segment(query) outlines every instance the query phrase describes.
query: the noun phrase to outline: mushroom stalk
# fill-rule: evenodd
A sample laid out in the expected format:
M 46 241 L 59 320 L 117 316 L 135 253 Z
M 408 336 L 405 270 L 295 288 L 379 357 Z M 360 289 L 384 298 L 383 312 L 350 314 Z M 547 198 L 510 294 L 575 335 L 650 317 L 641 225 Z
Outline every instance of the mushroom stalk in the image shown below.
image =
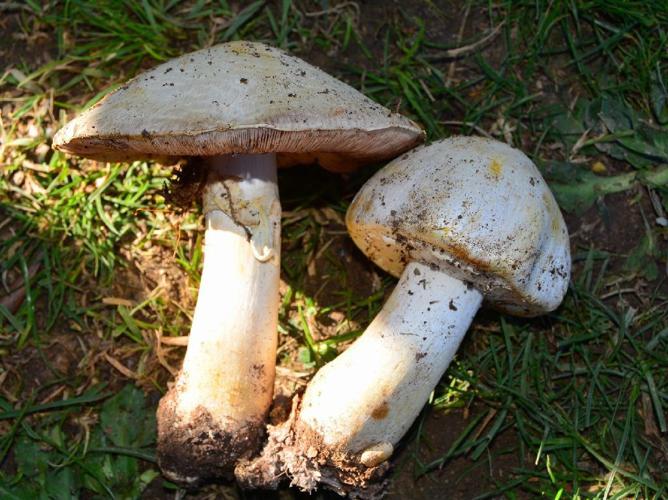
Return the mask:
M 221 156 L 208 160 L 209 174 L 203 196 L 206 226 L 202 277 L 187 350 L 181 371 L 174 386 L 161 401 L 158 413 L 158 454 L 162 471 L 175 481 L 192 483 L 206 477 L 219 476 L 229 472 L 237 460 L 256 451 L 262 437 L 265 418 L 272 400 L 276 355 L 280 260 L 280 206 L 276 181 L 276 158 L 274 154 Z
M 395 445 L 408 429 L 423 407 L 433 389 L 451 362 L 482 301 L 482 295 L 469 284 L 420 263 L 414 262 L 407 265 L 398 284 L 382 309 L 361 337 L 347 350 L 317 373 L 303 397 L 298 426 L 305 426 L 320 435 L 325 446 L 358 456 L 359 463 L 372 468 L 390 457 Z

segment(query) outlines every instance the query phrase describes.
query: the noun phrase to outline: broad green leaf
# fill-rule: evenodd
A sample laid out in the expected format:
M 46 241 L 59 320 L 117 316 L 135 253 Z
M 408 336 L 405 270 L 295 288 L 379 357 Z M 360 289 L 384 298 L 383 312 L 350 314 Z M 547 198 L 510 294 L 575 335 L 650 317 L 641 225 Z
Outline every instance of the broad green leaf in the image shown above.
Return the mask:
M 668 124 L 668 93 L 662 82 L 657 79 L 652 84 L 650 94 L 652 110 L 657 121 L 663 125 Z
M 656 147 L 652 144 L 643 140 L 637 136 L 632 137 L 628 137 L 618 139 L 619 143 L 630 151 L 658 159 L 666 159 L 665 152 Z
M 134 458 L 125 456 L 117 456 L 111 458 L 110 462 L 111 470 L 111 476 L 107 478 L 114 484 L 114 490 L 122 494 L 121 497 L 130 498 L 136 496 L 130 493 L 138 488 L 137 481 L 139 473 L 139 467 L 138 460 Z
M 88 454 L 85 458 L 85 463 L 90 473 L 83 477 L 83 486 L 88 489 L 101 495 L 104 495 L 105 491 L 96 478 L 108 478 L 111 474 L 112 467 L 108 466 L 109 474 L 105 474 L 105 466 L 111 461 L 111 457 L 109 455 L 97 454 Z
M 18 484 L 13 484 L 5 483 L 0 477 L 0 497 L 4 500 L 18 500 L 35 499 L 42 500 L 44 497 L 36 488 L 34 484 L 24 481 Z
M 626 270 L 635 272 L 641 275 L 650 281 L 657 279 L 659 272 L 655 258 L 659 257 L 661 252 L 656 243 L 654 235 L 651 232 L 646 234 L 638 245 L 634 249 L 629 256 L 625 265 Z
M 551 126 L 569 151 L 578 140 L 587 139 L 579 146 L 582 154 L 594 154 L 592 146 L 611 157 L 628 163 L 637 169 L 645 169 L 659 162 L 668 161 L 668 131 L 652 124 L 653 120 L 646 113 L 633 109 L 620 98 L 610 94 L 590 101 L 585 99 L 579 100 L 573 110 L 565 110 L 554 118 Z
M 641 122 L 637 128 L 637 139 L 645 144 L 642 153 L 647 155 L 660 162 L 668 163 L 668 127 L 660 128 L 655 125 L 650 125 L 649 122 Z
M 635 176 L 633 173 L 623 174 L 610 177 L 603 177 L 584 171 L 576 182 L 569 184 L 551 183 L 550 185 L 560 206 L 566 211 L 581 214 L 594 204 L 597 199 L 605 195 L 622 191 L 630 188 L 634 184 Z
M 36 479 L 43 483 L 43 480 L 37 479 L 45 474 L 49 467 L 50 455 L 48 451 L 42 450 L 38 443 L 24 435 L 17 439 L 14 451 L 14 459 L 16 463 L 18 471 L 25 476 Z
M 80 474 L 71 466 L 61 468 L 49 471 L 46 477 L 44 488 L 49 499 L 58 500 L 69 500 L 73 498 L 78 498 L 81 484 Z
M 140 467 L 138 458 L 120 453 L 108 453 L 104 450 L 126 448 L 131 451 L 153 444 L 155 437 L 155 423 L 154 408 L 147 407 L 143 391 L 131 385 L 127 385 L 118 393 L 103 404 L 100 416 L 101 428 L 97 428 L 92 432 L 85 463 L 86 467 L 97 477 L 102 478 L 107 486 L 121 499 L 130 499 L 139 498 L 141 493 L 148 483 L 145 476 L 158 473 L 151 469 L 140 475 Z M 105 494 L 98 481 L 91 477 L 86 477 L 84 481 L 87 488 L 102 494 Z
M 596 144 L 596 149 L 610 156 L 611 157 L 628 163 L 637 169 L 649 168 L 654 163 L 651 159 L 636 153 L 626 148 L 616 141 L 612 141 L 610 142 L 600 142 Z
M 305 346 L 300 346 L 298 353 L 298 360 L 307 367 L 311 367 L 315 365 L 315 357 L 313 352 Z
M 103 405 L 100 417 L 101 424 L 105 433 L 115 446 L 136 448 L 153 444 L 156 426 L 154 411 L 146 407 L 143 391 L 131 385 L 128 385 L 113 397 L 107 400 Z
M 562 142 L 564 142 L 568 150 L 572 149 L 572 148 L 580 137 L 584 134 L 585 129 L 581 120 L 577 118 L 572 114 L 568 113 L 564 113 L 555 117 L 552 123 L 552 127 L 557 133 Z
M 566 211 L 581 214 L 594 204 L 596 200 L 604 195 L 623 191 L 629 189 L 638 182 L 655 187 L 668 185 L 668 167 L 661 168 L 651 171 L 632 172 L 606 177 L 597 175 L 588 170 L 582 169 L 566 162 L 551 161 L 543 164 L 543 172 L 560 206 Z
M 634 120 L 633 113 L 622 101 L 614 99 L 610 97 L 604 97 L 601 102 L 601 108 L 599 114 L 602 121 L 611 133 L 618 133 L 633 129 L 635 121 Z

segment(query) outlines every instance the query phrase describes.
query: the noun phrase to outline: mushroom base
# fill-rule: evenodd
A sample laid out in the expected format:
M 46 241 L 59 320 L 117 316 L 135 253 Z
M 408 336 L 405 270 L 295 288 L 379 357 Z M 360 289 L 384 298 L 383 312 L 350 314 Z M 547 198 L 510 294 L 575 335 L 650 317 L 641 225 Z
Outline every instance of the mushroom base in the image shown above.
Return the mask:
M 178 389 L 171 389 L 161 400 L 157 411 L 158 431 L 158 440 L 157 453 L 158 463 L 163 473 L 169 480 L 191 487 L 213 478 L 232 478 L 234 466 L 240 459 L 248 459 L 258 451 L 264 436 L 264 422 L 260 420 L 256 422 L 245 422 L 241 428 L 231 422 L 227 428 L 223 426 L 203 407 L 199 407 L 192 412 L 187 419 L 177 412 Z
M 386 485 L 382 478 L 389 469 L 388 461 L 369 468 L 361 463 L 359 454 L 352 454 L 342 449 L 326 445 L 321 435 L 299 420 L 299 412 L 300 396 L 295 396 L 289 418 L 284 422 L 274 426 L 268 426 L 268 438 L 262 453 L 252 460 L 241 460 L 235 470 L 235 476 L 242 487 L 250 489 L 276 489 L 285 478 L 290 479 L 290 484 L 306 492 L 313 492 L 318 486 L 323 486 L 341 495 L 362 499 L 373 499 L 382 497 Z

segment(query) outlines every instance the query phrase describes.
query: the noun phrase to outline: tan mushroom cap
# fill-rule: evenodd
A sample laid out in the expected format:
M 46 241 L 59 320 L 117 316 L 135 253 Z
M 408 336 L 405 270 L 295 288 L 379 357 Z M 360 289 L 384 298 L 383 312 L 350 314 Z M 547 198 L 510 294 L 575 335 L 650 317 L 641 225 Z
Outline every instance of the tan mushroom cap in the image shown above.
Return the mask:
M 350 170 L 362 164 L 391 158 L 423 141 L 424 131 L 412 121 L 381 106 L 351 87 L 309 64 L 280 50 L 260 43 L 230 42 L 181 56 L 139 75 L 70 122 L 56 134 L 53 144 L 56 149 L 92 159 L 107 161 L 130 161 L 138 159 L 155 159 L 170 163 L 183 156 L 202 156 L 235 153 L 278 153 L 279 166 L 317 161 L 326 168 L 338 171 Z
M 453 137 L 411 151 L 394 160 L 372 177 L 358 193 L 348 211 L 346 219 L 350 234 L 362 251 L 387 272 L 399 276 L 408 262 L 418 261 L 442 270 L 461 280 L 470 282 L 498 309 L 518 315 L 532 316 L 556 309 L 567 290 L 570 272 L 570 253 L 567 229 L 555 199 L 536 167 L 523 153 L 497 141 L 473 137 Z

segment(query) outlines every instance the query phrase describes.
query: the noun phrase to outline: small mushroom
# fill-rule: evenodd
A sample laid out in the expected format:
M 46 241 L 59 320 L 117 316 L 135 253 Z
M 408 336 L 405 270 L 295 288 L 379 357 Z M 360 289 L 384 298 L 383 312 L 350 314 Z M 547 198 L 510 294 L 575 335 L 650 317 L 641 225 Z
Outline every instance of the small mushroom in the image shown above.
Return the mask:
M 535 316 L 557 308 L 567 289 L 570 271 L 569 237 L 559 208 L 536 167 L 523 153 L 497 141 L 471 137 L 454 137 L 406 153 L 375 174 L 356 195 L 347 213 L 347 228 L 358 247 L 384 270 L 400 278 L 396 288 L 366 331 L 351 347 L 317 373 L 309 385 L 294 416 L 292 448 L 281 452 L 282 471 L 303 489 L 312 489 L 319 481 L 342 492 L 354 487 L 366 489 L 418 414 L 454 356 L 483 298 L 492 306 L 504 312 L 521 316 Z M 318 443 L 318 461 L 306 460 L 302 443 Z
M 54 138 L 55 149 L 102 161 L 130 161 L 152 158 L 170 164 L 185 156 L 201 157 L 208 174 L 202 197 L 206 226 L 203 273 L 187 351 L 181 371 L 174 385 L 160 402 L 158 413 L 158 461 L 165 475 L 176 482 L 193 483 L 205 478 L 228 474 L 239 457 L 247 457 L 258 448 L 264 431 L 264 421 L 272 400 L 276 354 L 281 212 L 276 181 L 276 166 L 316 162 L 333 171 L 348 171 L 366 163 L 394 157 L 423 140 L 424 132 L 415 123 L 382 107 L 349 86 L 297 58 L 260 43 L 232 42 L 191 53 L 167 62 L 137 76 L 66 125 Z

